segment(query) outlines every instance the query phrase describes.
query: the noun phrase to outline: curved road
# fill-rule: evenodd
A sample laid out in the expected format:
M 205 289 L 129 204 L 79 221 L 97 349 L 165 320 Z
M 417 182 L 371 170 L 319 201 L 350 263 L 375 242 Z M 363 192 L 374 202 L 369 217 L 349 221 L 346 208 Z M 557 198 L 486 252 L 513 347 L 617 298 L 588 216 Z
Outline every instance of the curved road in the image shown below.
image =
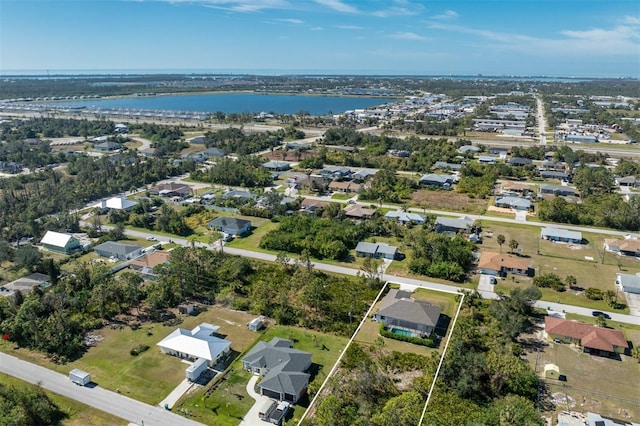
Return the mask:
M 48 369 L 19 359 L 10 355 L 0 353 L 0 371 L 30 383 L 39 385 L 43 388 L 63 396 L 77 401 L 114 415 L 138 425 L 151 426 L 197 426 L 202 424 L 185 418 L 157 406 L 152 406 L 122 395 L 103 389 L 98 386 L 90 387 L 81 387 L 70 381 L 68 377 Z

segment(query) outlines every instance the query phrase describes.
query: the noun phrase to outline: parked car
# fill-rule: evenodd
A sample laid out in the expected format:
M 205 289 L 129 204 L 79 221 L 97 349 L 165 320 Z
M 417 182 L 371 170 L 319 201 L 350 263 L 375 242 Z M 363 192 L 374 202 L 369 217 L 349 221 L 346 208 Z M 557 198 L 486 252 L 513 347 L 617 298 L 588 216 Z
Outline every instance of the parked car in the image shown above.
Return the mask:
M 150 236 L 146 238 L 148 242 L 149 241 L 157 241 L 157 238 L 153 236 Z
M 601 316 L 605 318 L 606 319 L 611 319 L 610 315 L 600 311 L 593 311 L 592 314 L 592 316 L 597 317 Z

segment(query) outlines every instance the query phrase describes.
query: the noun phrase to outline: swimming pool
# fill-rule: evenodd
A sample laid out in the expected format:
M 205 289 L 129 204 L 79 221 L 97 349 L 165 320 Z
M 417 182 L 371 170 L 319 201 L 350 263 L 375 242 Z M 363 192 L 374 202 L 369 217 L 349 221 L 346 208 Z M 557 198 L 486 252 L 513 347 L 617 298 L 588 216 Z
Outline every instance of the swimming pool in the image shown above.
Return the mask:
M 415 337 L 413 333 L 409 331 L 401 329 L 393 328 L 389 329 L 392 333 L 404 336 L 411 337 Z

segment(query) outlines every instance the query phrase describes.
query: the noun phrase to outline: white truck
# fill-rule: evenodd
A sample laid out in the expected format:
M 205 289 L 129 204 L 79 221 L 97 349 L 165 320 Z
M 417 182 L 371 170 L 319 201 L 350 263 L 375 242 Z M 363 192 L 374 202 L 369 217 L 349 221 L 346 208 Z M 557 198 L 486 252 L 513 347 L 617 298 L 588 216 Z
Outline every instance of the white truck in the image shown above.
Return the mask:
M 69 374 L 69 379 L 74 383 L 80 386 L 87 386 L 90 382 L 91 384 L 91 378 L 90 374 L 84 371 L 77 369 L 73 369 Z

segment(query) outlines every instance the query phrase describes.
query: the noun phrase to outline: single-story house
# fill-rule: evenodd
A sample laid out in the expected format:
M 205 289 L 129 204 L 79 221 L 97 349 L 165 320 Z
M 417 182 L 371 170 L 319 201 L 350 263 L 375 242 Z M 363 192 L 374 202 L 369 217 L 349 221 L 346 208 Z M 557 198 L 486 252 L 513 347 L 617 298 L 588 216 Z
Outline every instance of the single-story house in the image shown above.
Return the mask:
M 131 244 L 125 244 L 112 241 L 108 241 L 94 247 L 94 252 L 100 256 L 109 258 L 114 257 L 120 260 L 129 260 L 139 256 L 142 250 L 142 247 Z
M 347 179 L 351 178 L 352 174 L 351 170 L 347 167 L 335 166 L 329 166 L 317 172 L 319 175 L 329 179 Z
M 498 207 L 508 208 L 512 209 L 525 211 L 531 209 L 531 202 L 529 199 L 517 197 L 509 196 L 501 197 L 495 199 L 495 205 Z
M 431 174 L 424 174 L 419 180 L 419 184 L 423 186 L 429 186 L 445 188 L 449 188 L 454 181 L 455 177 L 451 175 Z
M 262 164 L 262 167 L 270 171 L 285 171 L 290 169 L 291 167 L 290 163 L 285 161 L 277 161 L 273 160 Z
M 225 153 L 218 148 L 216 147 L 210 147 L 200 153 L 206 158 L 209 159 L 214 157 L 219 158 L 224 157 Z
M 469 152 L 476 153 L 481 151 L 481 148 L 478 147 L 473 145 L 465 145 L 458 148 L 457 152 L 458 151 L 460 153 L 465 153 Z
M 31 289 L 37 286 L 44 288 L 48 287 L 50 284 L 50 276 L 40 273 L 33 273 L 29 275 L 24 276 L 9 283 L 3 284 L 0 288 L 0 297 L 7 297 L 13 295 L 17 290 L 24 294 L 28 293 Z
M 497 155 L 502 158 L 507 158 L 505 157 L 509 154 L 509 150 L 508 148 L 500 147 L 490 147 L 487 149 L 487 153 Z
M 527 165 L 532 164 L 532 160 L 527 158 L 519 157 L 511 157 L 508 162 L 510 166 L 513 166 L 518 167 Z
M 143 278 L 152 280 L 156 278 L 153 268 L 158 265 L 168 263 L 170 256 L 170 252 L 155 250 L 146 253 L 139 257 L 130 261 L 129 267 L 140 274 Z
M 245 201 L 245 202 L 249 200 L 256 199 L 257 195 L 247 191 L 237 190 L 229 190 L 222 194 L 222 198 L 227 199 L 234 199 L 240 201 Z
M 631 238 L 627 239 L 605 239 L 604 246 L 605 250 L 621 255 L 628 256 L 636 257 L 640 257 L 640 240 Z
M 640 180 L 636 178 L 636 176 L 631 175 L 633 176 L 619 177 L 615 178 L 615 182 L 618 186 L 635 187 L 639 185 L 640 184 Z
M 629 347 L 628 343 L 624 335 L 621 331 L 592 325 L 575 321 L 571 321 L 546 315 L 545 320 L 545 332 L 550 340 L 557 339 L 566 343 L 571 343 L 578 344 L 582 347 L 584 352 L 592 353 L 609 356 L 624 353 Z
M 474 220 L 466 216 L 458 218 L 453 218 L 438 216 L 435 222 L 435 231 L 438 233 L 444 233 L 455 234 L 459 232 L 468 233 L 474 222 Z
M 562 162 L 555 162 L 551 160 L 543 160 L 541 164 L 540 170 L 550 170 L 563 171 L 565 168 L 565 164 Z
M 501 183 L 501 190 L 502 194 L 507 194 L 516 193 L 526 195 L 526 194 L 535 192 L 535 188 L 532 185 L 515 182 L 507 182 L 509 181 Z
M 408 223 L 411 223 L 416 225 L 420 225 L 425 223 L 425 217 L 419 214 L 391 210 L 384 215 L 387 220 L 395 220 L 404 225 Z
M 479 163 L 484 164 L 495 164 L 498 159 L 498 158 L 491 156 L 484 155 L 480 155 L 477 159 Z
M 445 162 L 443 161 L 435 161 L 437 162 L 433 165 L 434 169 L 440 169 L 445 170 L 447 169 L 455 171 L 459 171 L 461 170 L 463 166 L 462 164 Z
M 206 142 L 206 137 L 204 136 L 197 136 L 186 140 L 190 143 L 195 144 L 205 144 Z
M 162 353 L 193 361 L 199 358 L 206 359 L 209 366 L 213 367 L 226 355 L 230 352 L 230 348 L 231 342 L 220 338 L 215 335 L 219 327 L 208 323 L 202 323 L 191 330 L 180 328 L 175 330 L 157 344 L 160 348 Z
M 334 181 L 330 182 L 328 187 L 330 191 L 333 191 L 349 193 L 354 193 L 360 191 L 362 185 L 354 181 Z
M 108 152 L 109 151 L 116 151 L 121 149 L 122 145 L 120 143 L 109 141 L 105 141 L 107 142 L 98 143 L 94 144 L 94 149 L 100 151 Z
M 372 243 L 360 241 L 357 245 L 355 249 L 356 255 L 362 257 L 383 258 L 392 260 L 396 258 L 398 252 L 398 248 L 384 243 Z
M 349 204 L 344 210 L 345 216 L 354 219 L 369 219 L 375 214 L 376 210 L 372 209 L 366 208 L 358 204 Z
M 232 235 L 242 236 L 250 232 L 252 226 L 250 221 L 231 217 L 221 216 L 209 222 L 208 223 L 208 227 L 212 229 L 216 229 L 225 233 Z
M 71 234 L 55 232 L 56 231 L 47 231 L 46 233 L 40 242 L 45 249 L 66 254 L 70 254 L 79 249 L 80 249 L 80 241 Z
M 0 161 L 0 172 L 16 174 L 21 172 L 23 168 L 23 164 L 11 161 Z
M 360 183 L 363 182 L 369 178 L 374 176 L 377 172 L 377 170 L 371 169 L 361 169 L 352 175 L 353 181 Z
M 505 276 L 509 273 L 521 275 L 533 276 L 534 272 L 533 268 L 529 267 L 526 259 L 519 258 L 512 255 L 492 252 L 482 252 L 478 264 L 478 269 L 480 273 L 490 275 Z
M 170 182 L 168 183 L 164 183 L 154 186 L 149 189 L 149 193 L 153 195 L 159 195 L 165 197 L 176 197 L 186 198 L 192 195 L 192 189 L 188 185 L 174 182 Z
M 541 229 L 541 238 L 546 240 L 564 242 L 577 244 L 581 244 L 583 240 L 581 232 L 577 231 L 573 231 L 557 228 L 549 227 L 545 227 Z
M 540 170 L 539 173 L 542 178 L 547 179 L 551 179 L 566 180 L 569 178 L 569 174 L 563 172 L 551 170 Z
M 318 200 L 306 198 L 302 200 L 300 207 L 303 210 L 308 213 L 315 213 L 317 210 L 325 208 L 330 203 L 327 201 Z
M 133 201 L 128 199 L 123 196 L 118 197 L 114 197 L 107 200 L 102 201 L 94 206 L 100 209 L 109 209 L 129 211 L 139 203 L 137 201 Z
M 392 332 L 404 335 L 423 338 L 429 337 L 433 332 L 440 316 L 441 308 L 437 306 L 424 302 L 416 301 L 410 298 L 410 292 L 391 289 L 382 301 L 380 306 L 374 317 L 375 321 L 385 324 L 385 328 Z
M 128 133 L 128 128 L 127 124 L 121 123 L 119 123 L 114 126 L 114 132 L 120 134 L 124 134 Z
M 624 420 L 613 419 L 613 418 L 603 416 L 597 413 L 587 412 L 587 423 L 585 423 L 585 426 L 640 426 L 640 424 L 635 422 Z
M 541 194 L 550 194 L 558 196 L 569 196 L 573 197 L 577 196 L 575 189 L 567 186 L 557 185 L 541 185 L 540 190 Z
M 262 380 L 256 385 L 260 394 L 281 401 L 295 403 L 303 396 L 307 389 L 310 376 L 307 372 L 311 365 L 311 354 L 303 351 L 292 348 L 293 341 L 286 339 L 274 337 L 270 342 L 259 341 L 242 359 L 243 368 L 255 375 L 263 376 Z
M 634 275 L 630 274 L 625 274 L 617 273 L 616 284 L 623 292 L 627 293 L 640 294 L 640 272 Z

